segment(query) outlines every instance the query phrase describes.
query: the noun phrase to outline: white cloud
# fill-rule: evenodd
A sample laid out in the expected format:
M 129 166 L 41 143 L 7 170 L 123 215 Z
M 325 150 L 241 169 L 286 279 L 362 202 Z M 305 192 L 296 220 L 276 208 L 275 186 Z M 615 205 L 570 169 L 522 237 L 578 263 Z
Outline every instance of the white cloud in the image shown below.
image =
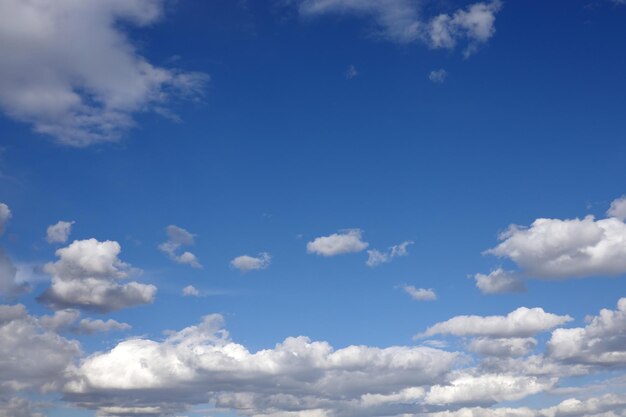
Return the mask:
M 165 229 L 168 239 L 167 241 L 159 245 L 159 250 L 167 255 L 169 258 L 178 263 L 190 265 L 195 268 L 202 268 L 202 266 L 199 262 L 194 254 L 188 251 L 185 251 L 179 255 L 177 253 L 181 246 L 189 246 L 195 244 L 195 235 L 180 227 L 173 225 L 169 225 Z
M 455 379 L 448 385 L 437 385 L 432 387 L 426 396 L 426 403 L 439 405 L 452 404 L 493 404 L 503 401 L 510 401 L 519 400 L 530 395 L 544 391 L 555 385 L 557 379 L 541 379 L 536 377 L 493 374 L 487 374 L 479 376 L 461 375 Z
M 113 241 L 98 242 L 95 238 L 81 241 L 75 241 L 67 247 L 56 250 L 56 255 L 60 258 L 57 262 L 45 264 L 44 270 L 52 276 L 51 286 L 39 299 L 57 310 L 70 307 L 105 312 L 153 302 L 157 290 L 155 286 L 143 284 L 134 281 L 122 284 L 117 281 L 129 278 L 130 267 L 118 258 L 121 248 L 117 242 Z
M 106 321 L 99 319 L 94 320 L 85 318 L 80 321 L 75 331 L 78 333 L 87 334 L 91 334 L 100 332 L 119 331 L 128 330 L 132 328 L 128 323 L 124 323 L 111 319 L 106 320 Z
M 95 320 L 87 318 L 78 321 L 81 315 L 79 311 L 74 309 L 57 310 L 52 316 L 43 316 L 38 319 L 41 326 L 46 329 L 58 332 L 61 331 L 68 331 L 80 334 L 92 334 L 100 332 L 106 332 L 116 330 L 128 330 L 132 328 L 128 323 L 121 323 L 115 320 L 109 319 L 105 321 L 98 319 Z
M 626 365 L 626 298 L 622 298 L 618 301 L 617 310 L 602 309 L 599 315 L 588 318 L 588 324 L 584 327 L 565 329 L 561 328 L 554 330 L 547 346 L 547 351 L 550 358 L 569 363 L 577 363 L 597 365 Z
M 487 356 L 506 357 L 525 356 L 538 345 L 536 339 L 530 337 L 522 338 L 513 337 L 509 338 L 478 337 L 473 339 L 470 343 L 468 347 L 470 351 Z
M 362 252 L 370 245 L 362 240 L 362 231 L 359 229 L 348 229 L 327 236 L 319 237 L 307 243 L 307 252 L 327 257 L 350 253 Z
M 549 330 L 572 320 L 569 315 L 561 316 L 546 312 L 541 308 L 531 308 L 521 307 L 504 316 L 469 316 L 465 315 L 457 316 L 429 327 L 424 333 L 417 335 L 417 337 L 429 337 L 438 334 L 449 334 L 459 336 L 515 337 L 528 337 L 540 332 Z
M 316 415 L 328 415 L 333 410 L 347 409 L 369 411 L 382 415 L 376 407 L 398 407 L 397 402 L 407 401 L 404 407 L 408 410 L 423 391 L 419 387 L 441 381 L 454 365 L 459 355 L 431 348 L 394 346 L 386 348 L 352 346 L 335 350 L 327 342 L 313 342 L 305 337 L 288 338 L 273 348 L 252 353 L 243 346 L 230 340 L 222 325 L 222 316 L 210 315 L 200 323 L 172 334 L 163 342 L 141 339 L 124 340 L 109 351 L 95 354 L 83 360 L 73 378 L 64 388 L 65 396 L 85 407 L 97 409 L 102 416 L 117 415 L 110 407 L 112 403 L 120 409 L 152 410 L 157 415 L 180 410 L 187 405 L 213 401 L 217 407 L 232 409 L 246 415 L 306 415 L 317 409 Z
M 6 204 L 2 203 L 0 203 L 0 235 L 4 233 L 5 228 L 6 224 L 8 221 L 12 216 L 11 210 L 9 208 Z
M 26 282 L 21 282 L 18 278 L 18 269 L 13 263 L 11 259 L 1 247 L 0 249 L 0 295 L 15 296 L 30 291 L 30 287 Z
M 551 279 L 603 275 L 614 276 L 626 273 L 626 224 L 617 218 L 595 220 L 593 216 L 588 216 L 583 219 L 570 219 L 566 220 L 541 218 L 534 221 L 530 227 L 510 226 L 508 230 L 500 236 L 501 243 L 494 248 L 489 249 L 486 253 L 511 259 L 531 277 Z
M 429 301 L 436 300 L 437 298 L 435 291 L 432 289 L 417 288 L 411 285 L 405 285 L 401 288 L 415 300 L 422 301 Z
M 510 271 L 506 271 L 500 268 L 492 271 L 487 275 L 478 273 L 474 277 L 477 286 L 482 293 L 487 294 L 514 293 L 526 291 L 526 287 L 515 272 Z
M 428 77 L 431 82 L 436 83 L 443 83 L 447 77 L 447 71 L 444 69 L 441 69 L 437 70 L 433 70 L 429 73 Z
M 154 66 L 138 53 L 123 29 L 122 25 L 145 27 L 157 22 L 163 15 L 163 0 L 119 0 L 101 1 L 39 0 L 35 1 L 5 0 L 0 3 L 0 55 L 4 57 L 0 62 L 0 107 L 12 118 L 32 124 L 36 132 L 54 136 L 61 143 L 73 146 L 83 146 L 118 139 L 123 132 L 134 125 L 133 113 L 141 111 L 164 110 L 173 97 L 190 98 L 198 97 L 208 79 L 207 75 Z
M 382 252 L 377 250 L 367 250 L 368 258 L 366 262 L 366 266 L 373 267 L 385 263 L 391 262 L 394 258 L 402 256 L 406 256 L 408 254 L 407 247 L 415 242 L 410 241 L 406 241 L 397 245 L 391 246 L 386 252 Z
M 622 221 L 626 220 L 626 195 L 612 201 L 608 210 L 607 213 L 608 216 L 617 218 Z
M 271 254 L 264 252 L 260 252 L 257 257 L 253 257 L 248 255 L 242 255 L 235 258 L 230 262 L 231 266 L 245 273 L 254 270 L 259 270 L 267 268 L 271 262 Z
M 359 74 L 355 66 L 353 65 L 349 65 L 344 74 L 346 78 L 346 79 L 350 80 L 354 78 Z
M 36 318 L 29 316 L 23 304 L 15 305 L 0 305 L 0 368 L 0 392 L 20 391 L 29 389 L 44 390 L 59 389 L 66 376 L 67 371 L 80 352 L 78 343 L 66 339 L 40 326 Z
M 194 287 L 195 286 L 189 285 L 185 287 L 184 287 L 182 291 L 182 294 L 185 296 L 194 296 L 196 297 L 200 295 L 199 290 Z
M 300 16 L 312 17 L 327 14 L 338 14 L 362 16 L 372 18 L 376 24 L 376 34 L 395 42 L 402 43 L 422 42 L 432 48 L 453 48 L 461 41 L 466 41 L 464 52 L 465 56 L 469 56 L 490 39 L 495 33 L 495 16 L 501 7 L 501 2 L 497 0 L 489 2 L 479 2 L 470 5 L 466 8 L 457 10 L 451 14 L 441 14 L 436 16 L 429 21 L 421 17 L 416 3 L 409 0 L 391 0 L 387 1 L 371 0 L 297 0 Z
M 76 222 L 72 221 L 60 221 L 55 224 L 48 227 L 47 230 L 46 240 L 50 243 L 65 243 L 68 239 L 71 232 L 72 225 Z

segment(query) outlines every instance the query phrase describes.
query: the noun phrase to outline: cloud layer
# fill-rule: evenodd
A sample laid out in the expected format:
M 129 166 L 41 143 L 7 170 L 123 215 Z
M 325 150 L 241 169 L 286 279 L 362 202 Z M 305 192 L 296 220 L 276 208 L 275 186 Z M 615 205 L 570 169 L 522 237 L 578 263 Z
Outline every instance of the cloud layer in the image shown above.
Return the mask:
M 0 106 L 9 117 L 31 124 L 36 132 L 51 135 L 64 145 L 85 146 L 96 143 L 116 140 L 128 129 L 134 125 L 133 113 L 140 111 L 167 112 L 165 108 L 174 96 L 193 98 L 199 95 L 208 77 L 204 74 L 157 67 L 139 54 L 122 29 L 122 25 L 145 27 L 157 22 L 163 16 L 163 0 L 111 0 L 105 1 L 39 0 L 33 1 L 7 0 L 0 3 Z

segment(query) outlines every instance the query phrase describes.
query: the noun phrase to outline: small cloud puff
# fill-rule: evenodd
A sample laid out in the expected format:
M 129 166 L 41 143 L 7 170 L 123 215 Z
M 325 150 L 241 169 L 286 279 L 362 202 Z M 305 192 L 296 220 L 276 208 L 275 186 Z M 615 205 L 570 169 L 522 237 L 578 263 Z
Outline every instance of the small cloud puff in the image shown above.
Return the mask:
M 362 231 L 359 229 L 348 229 L 326 236 L 319 237 L 307 243 L 307 252 L 327 257 L 350 253 L 355 253 L 365 250 L 369 245 L 368 243 L 362 240 Z
M 245 273 L 254 270 L 260 270 L 269 267 L 271 260 L 271 255 L 266 252 L 261 252 L 255 257 L 247 255 L 242 255 L 235 258 L 230 262 L 231 266 Z
M 55 224 L 48 226 L 47 231 L 46 239 L 48 243 L 65 243 L 68 239 L 71 232 L 72 225 L 76 222 L 72 221 L 60 221 Z

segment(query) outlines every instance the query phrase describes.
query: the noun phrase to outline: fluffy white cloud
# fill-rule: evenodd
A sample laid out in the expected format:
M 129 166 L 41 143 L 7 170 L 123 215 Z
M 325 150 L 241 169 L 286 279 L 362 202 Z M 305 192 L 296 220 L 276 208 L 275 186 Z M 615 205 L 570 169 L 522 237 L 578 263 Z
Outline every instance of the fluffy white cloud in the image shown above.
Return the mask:
M 607 212 L 607 216 L 617 218 L 623 221 L 626 220 L 626 196 L 621 196 L 623 197 L 613 200 Z
M 556 379 L 542 379 L 535 377 L 494 374 L 486 374 L 481 376 L 462 375 L 451 381 L 450 385 L 437 385 L 432 387 L 426 395 L 426 403 L 439 405 L 452 404 L 493 404 L 503 401 L 510 401 L 519 400 L 530 395 L 538 393 L 554 386 Z
M 5 228 L 6 224 L 8 221 L 12 216 L 11 210 L 9 208 L 5 203 L 0 203 L 0 235 L 4 233 Z
M 50 243 L 65 243 L 68 239 L 71 232 L 72 225 L 76 222 L 72 221 L 60 221 L 55 224 L 48 227 L 47 230 L 46 240 Z
M 593 216 L 588 216 L 583 219 L 536 219 L 529 228 L 513 225 L 499 237 L 503 241 L 495 247 L 485 252 L 512 260 L 530 276 L 540 278 L 561 278 L 603 275 L 613 276 L 626 273 L 626 224 L 617 218 L 595 220 Z
M 507 357 L 522 356 L 526 355 L 537 346 L 537 342 L 533 337 L 519 338 L 515 337 L 507 338 L 478 337 L 473 339 L 468 346 L 469 350 L 486 356 Z
M 569 315 L 561 316 L 546 312 L 541 308 L 531 308 L 521 307 L 504 316 L 470 316 L 464 315 L 454 317 L 444 322 L 438 323 L 428 328 L 424 333 L 417 335 L 417 337 L 427 337 L 439 334 L 449 334 L 459 336 L 517 337 L 528 337 L 540 332 L 549 330 L 572 320 Z
M 10 257 L 6 254 L 2 248 L 0 248 L 0 295 L 14 296 L 26 292 L 30 291 L 30 286 L 26 283 L 18 281 L 18 270 L 13 263 Z
M 182 291 L 182 294 L 185 296 L 199 296 L 200 294 L 199 290 L 194 287 L 195 286 L 189 285 L 185 287 L 184 287 Z
M 0 107 L 12 118 L 32 124 L 36 132 L 54 136 L 61 143 L 74 146 L 86 146 L 94 143 L 116 140 L 127 129 L 134 125 L 132 114 L 138 111 L 168 112 L 164 107 L 174 97 L 197 98 L 208 78 L 205 74 L 186 72 L 154 66 L 138 53 L 122 29 L 123 24 L 144 27 L 156 22 L 163 16 L 163 0 L 110 0 L 106 1 L 40 0 L 4 0 L 0 4 Z
M 201 268 L 202 266 L 199 262 L 194 254 L 188 251 L 185 251 L 180 254 L 176 254 L 181 246 L 195 245 L 195 235 L 180 227 L 173 225 L 168 225 L 165 229 L 168 239 L 167 241 L 159 245 L 159 249 L 175 262 L 189 265 L 195 268 Z
M 396 401 L 413 401 L 424 391 L 415 388 L 441 382 L 456 362 L 457 354 L 425 347 L 397 347 L 380 348 L 361 346 L 352 346 L 335 350 L 327 342 L 313 342 L 305 337 L 288 338 L 273 348 L 252 353 L 243 346 L 231 341 L 222 326 L 222 317 L 218 315 L 206 316 L 200 325 L 189 327 L 171 335 L 162 342 L 143 339 L 125 340 L 109 351 L 95 354 L 85 359 L 64 390 L 67 398 L 89 408 L 98 409 L 101 415 L 116 415 L 109 407 L 113 404 L 120 409 L 151 410 L 156 415 L 184 408 L 184 404 L 214 401 L 217 407 L 231 408 L 245 415 L 280 413 L 305 413 L 316 409 L 325 416 L 331 410 L 377 404 L 393 403 L 392 397 L 397 394 Z
M 68 370 L 80 352 L 79 346 L 76 342 L 70 341 L 40 326 L 37 319 L 29 315 L 22 304 L 15 305 L 0 305 L 0 379 L 0 392 L 33 389 L 49 390 L 58 389 L 63 382 Z
M 394 258 L 402 256 L 406 256 L 408 254 L 407 247 L 415 242 L 410 241 L 406 241 L 397 245 L 391 246 L 386 252 L 382 252 L 377 250 L 367 250 L 368 258 L 366 262 L 366 266 L 373 267 L 385 263 L 391 262 Z
M 45 264 L 44 270 L 52 276 L 51 286 L 39 299 L 57 310 L 70 307 L 105 312 L 153 302 L 157 290 L 155 286 L 143 284 L 134 281 L 122 284 L 118 282 L 129 277 L 130 266 L 118 258 L 121 248 L 117 242 L 113 241 L 98 242 L 95 238 L 81 241 L 75 241 L 67 247 L 56 250 L 56 255 L 60 258 L 57 262 Z
M 349 14 L 373 18 L 376 23 L 378 35 L 393 41 L 401 43 L 422 42 L 433 48 L 454 48 L 460 40 L 467 42 L 464 54 L 469 57 L 478 47 L 488 41 L 495 32 L 495 16 L 501 7 L 500 1 L 482 2 L 471 4 L 467 8 L 458 10 L 451 14 L 440 14 L 429 20 L 423 19 L 420 15 L 417 4 L 409 0 L 390 0 L 386 1 L 372 0 L 297 0 L 300 15 L 309 17 L 327 14 Z
M 504 269 L 500 268 L 492 271 L 487 275 L 478 273 L 474 277 L 477 286 L 482 293 L 487 294 L 512 293 L 517 292 L 522 292 L 526 291 L 526 287 L 515 272 L 502 270 Z
M 348 229 L 327 236 L 319 237 L 307 243 L 307 252 L 327 257 L 350 253 L 360 252 L 366 249 L 370 245 L 362 240 L 362 231 L 359 229 Z
M 435 291 L 432 289 L 417 288 L 411 285 L 405 285 L 401 288 L 415 300 L 422 301 L 429 301 L 436 300 L 437 298 Z
M 429 73 L 428 77 L 431 82 L 436 83 L 443 83 L 445 80 L 447 76 L 447 71 L 444 69 L 440 69 L 438 70 L 433 70 Z
M 260 252 L 257 257 L 253 257 L 248 255 L 242 255 L 235 258 L 230 262 L 231 266 L 243 272 L 248 272 L 254 270 L 258 270 L 268 268 L 271 262 L 271 258 L 270 254 L 265 252 Z
M 618 301 L 617 310 L 602 309 L 598 316 L 588 318 L 588 324 L 584 327 L 565 329 L 557 329 L 552 332 L 552 336 L 547 345 L 547 350 L 550 357 L 554 359 L 571 363 L 578 363 L 611 366 L 612 365 L 626 365 L 626 298 L 622 298 Z

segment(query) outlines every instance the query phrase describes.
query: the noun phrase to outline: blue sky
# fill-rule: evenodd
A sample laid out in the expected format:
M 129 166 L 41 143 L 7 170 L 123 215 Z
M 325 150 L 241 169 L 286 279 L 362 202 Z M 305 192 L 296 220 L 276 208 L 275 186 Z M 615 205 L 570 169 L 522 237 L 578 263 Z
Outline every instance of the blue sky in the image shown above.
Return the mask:
M 271 417 L 416 416 L 625 416 L 626 313 L 626 241 L 626 126 L 624 122 L 626 6 L 617 0 L 554 2 L 455 2 L 440 0 L 159 1 L 155 0 L 62 2 L 10 0 L 0 5 L 0 299 L 0 416 L 185 416 L 230 414 Z

